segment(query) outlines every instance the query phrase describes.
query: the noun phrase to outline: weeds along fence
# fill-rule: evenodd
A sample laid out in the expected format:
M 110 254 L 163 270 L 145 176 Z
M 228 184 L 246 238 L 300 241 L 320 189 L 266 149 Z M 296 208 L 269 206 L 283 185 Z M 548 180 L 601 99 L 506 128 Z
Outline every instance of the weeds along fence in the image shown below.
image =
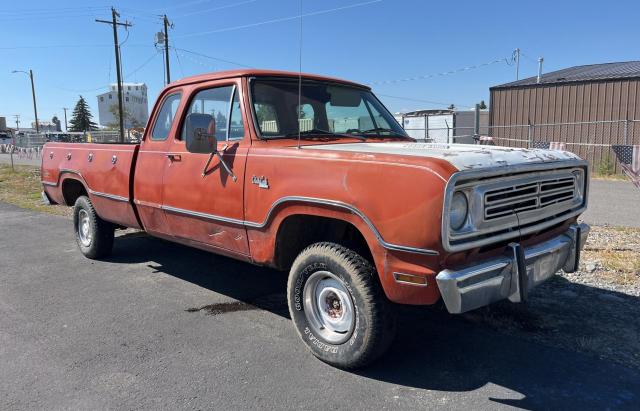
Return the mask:
M 573 152 L 582 158 L 588 161 L 594 173 L 603 174 L 623 173 L 612 146 L 621 145 L 640 145 L 640 120 L 609 120 L 602 121 L 563 123 L 531 124 L 522 124 L 499 126 L 482 126 L 477 129 L 469 127 L 458 128 L 454 127 L 448 128 L 407 129 L 408 133 L 420 141 L 435 142 L 449 142 L 473 144 L 478 143 L 521 148 L 545 148 L 561 146 L 564 150 Z

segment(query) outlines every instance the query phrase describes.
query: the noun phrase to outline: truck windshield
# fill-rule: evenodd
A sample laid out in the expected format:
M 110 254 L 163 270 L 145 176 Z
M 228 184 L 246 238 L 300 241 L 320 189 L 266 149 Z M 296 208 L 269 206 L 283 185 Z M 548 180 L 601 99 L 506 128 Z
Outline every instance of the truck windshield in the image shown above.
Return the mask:
M 395 137 L 406 138 L 407 134 L 386 109 L 371 92 L 363 88 L 326 82 L 307 80 L 302 81 L 300 105 L 298 95 L 298 79 L 253 79 L 252 84 L 252 100 L 255 118 L 261 134 L 262 138 L 283 138 L 297 136 L 298 126 L 302 136 L 331 136 L 342 137 L 351 135 L 362 139 L 366 138 Z

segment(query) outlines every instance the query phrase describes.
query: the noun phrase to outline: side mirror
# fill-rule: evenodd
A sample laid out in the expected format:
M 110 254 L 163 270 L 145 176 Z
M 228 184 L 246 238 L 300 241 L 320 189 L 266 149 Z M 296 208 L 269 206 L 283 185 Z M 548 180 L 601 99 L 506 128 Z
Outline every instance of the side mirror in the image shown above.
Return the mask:
M 185 139 L 186 147 L 187 151 L 194 153 L 212 154 L 217 152 L 217 140 L 215 135 L 216 123 L 214 117 L 208 114 L 191 113 L 186 116 L 185 125 L 186 134 Z

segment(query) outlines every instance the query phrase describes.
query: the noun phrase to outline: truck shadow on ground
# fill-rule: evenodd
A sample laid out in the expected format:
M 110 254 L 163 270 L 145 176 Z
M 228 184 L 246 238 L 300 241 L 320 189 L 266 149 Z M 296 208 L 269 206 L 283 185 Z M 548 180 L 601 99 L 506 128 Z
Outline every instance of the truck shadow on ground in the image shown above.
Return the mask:
M 370 367 L 352 373 L 361 377 L 404 386 L 407 396 L 417 389 L 451 392 L 479 391 L 478 408 L 485 401 L 528 409 L 637 409 L 640 390 L 640 370 L 605 359 L 596 352 L 588 354 L 554 345 L 557 333 L 564 333 L 563 329 L 541 330 L 526 308 L 510 309 L 514 305 L 497 304 L 490 324 L 473 317 L 449 315 L 441 305 L 430 307 L 398 307 L 399 318 L 398 337 L 387 355 Z M 185 307 L 185 311 L 204 311 L 213 315 L 234 311 L 261 309 L 289 319 L 286 301 L 286 274 L 153 238 L 141 233 L 118 236 L 113 256 L 108 260 L 115 263 L 145 263 L 154 270 L 192 283 L 236 300 L 199 307 Z M 638 306 L 638 298 L 621 295 L 607 302 L 609 310 L 625 310 L 630 303 Z M 514 392 L 507 398 L 483 398 L 482 389 L 493 384 Z M 503 332 L 500 327 L 501 322 L 521 324 L 521 332 Z M 574 293 L 593 293 L 593 288 L 572 283 Z M 532 336 L 549 331 L 549 344 Z

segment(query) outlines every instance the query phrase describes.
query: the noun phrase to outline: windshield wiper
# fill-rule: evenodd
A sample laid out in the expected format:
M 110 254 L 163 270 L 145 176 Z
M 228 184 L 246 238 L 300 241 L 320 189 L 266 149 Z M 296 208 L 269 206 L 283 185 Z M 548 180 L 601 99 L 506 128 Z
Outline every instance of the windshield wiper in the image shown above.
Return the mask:
M 298 135 L 306 137 L 313 135 L 323 135 L 335 137 L 350 138 L 355 138 L 364 141 L 367 139 L 362 136 L 357 135 L 337 133 L 326 130 L 318 129 L 312 129 L 310 130 L 301 131 L 300 133 L 296 132 L 289 133 L 284 135 L 283 138 L 297 137 Z
M 400 137 L 404 138 L 408 136 L 403 135 L 392 129 L 388 128 L 381 127 L 377 127 L 375 128 L 359 132 L 362 134 L 366 135 L 372 133 L 376 133 L 380 137 Z M 387 132 L 392 134 L 386 135 L 379 135 L 380 132 Z

